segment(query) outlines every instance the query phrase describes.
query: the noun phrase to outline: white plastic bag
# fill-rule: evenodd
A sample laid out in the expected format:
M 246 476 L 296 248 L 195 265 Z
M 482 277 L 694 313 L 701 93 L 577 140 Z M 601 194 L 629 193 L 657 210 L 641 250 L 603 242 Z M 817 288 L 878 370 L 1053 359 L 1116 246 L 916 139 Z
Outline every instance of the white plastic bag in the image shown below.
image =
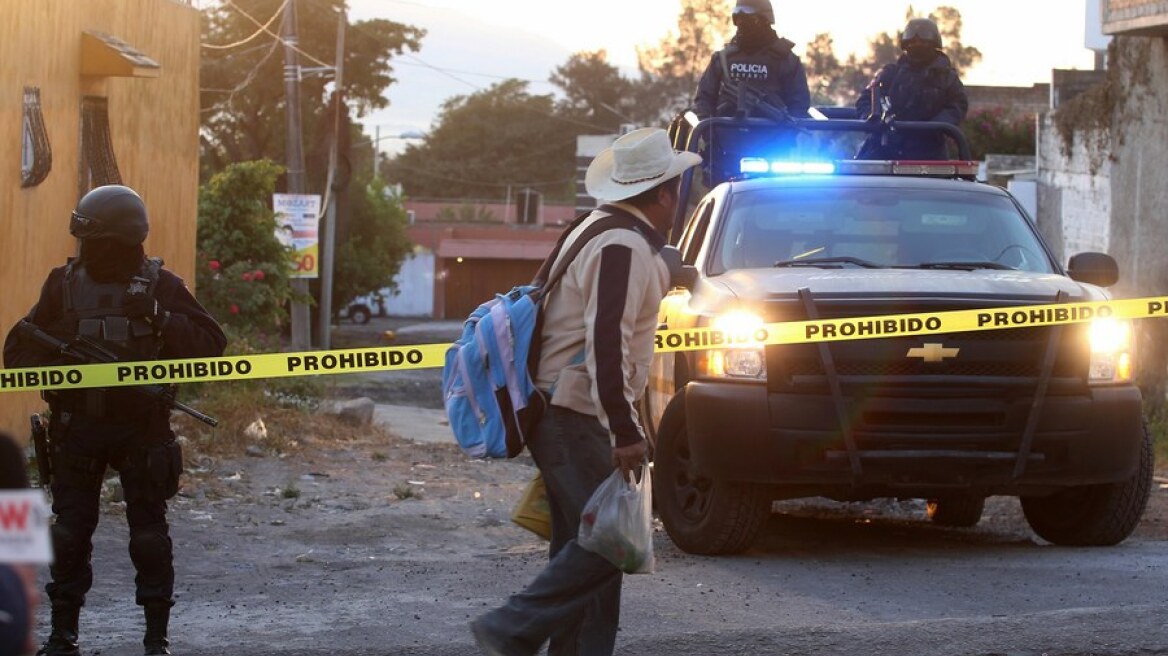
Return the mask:
M 615 470 L 595 491 L 583 509 L 577 542 L 582 547 L 604 557 L 627 574 L 653 573 L 655 564 L 652 542 L 652 499 L 650 469 L 647 465 L 640 468 L 643 473 L 639 482 L 627 483 L 619 469 Z

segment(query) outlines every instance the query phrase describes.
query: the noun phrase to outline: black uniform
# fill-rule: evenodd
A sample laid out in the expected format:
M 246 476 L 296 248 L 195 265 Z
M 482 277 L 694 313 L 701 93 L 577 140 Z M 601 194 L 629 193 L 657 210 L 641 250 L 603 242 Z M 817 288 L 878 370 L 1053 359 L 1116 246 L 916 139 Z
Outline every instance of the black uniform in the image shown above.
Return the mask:
M 91 537 L 98 523 L 100 491 L 107 465 L 119 471 L 125 495 L 130 555 L 136 570 L 136 602 L 147 607 L 173 605 L 174 569 L 165 504 L 178 480 L 168 480 L 182 464 L 169 423 L 169 409 L 135 394 L 128 388 L 45 392 L 51 410 L 50 431 L 54 445 L 53 511 L 57 517 L 51 531 L 55 557 L 51 569 L 52 581 L 45 587 L 55 613 L 79 610 L 93 581 Z M 139 360 L 221 356 L 227 340 L 221 328 L 191 294 L 182 280 L 153 260 L 144 260 L 136 279 L 98 282 L 77 259 L 51 271 L 27 319 L 63 341 L 84 334 Z M 4 344 L 4 366 L 11 368 L 75 364 L 12 331 Z M 157 302 L 156 320 L 125 316 L 129 295 L 150 293 Z
M 968 101 L 962 82 L 947 56 L 938 51 L 930 62 L 915 63 L 906 55 L 902 55 L 896 63 L 885 66 L 855 102 L 859 118 L 868 118 L 875 112 L 882 113 L 880 106 L 873 108 L 872 97 L 874 89 L 878 104 L 884 96 L 891 101 L 889 112 L 895 120 L 944 122 L 955 126 L 960 124 L 968 110 Z M 882 143 L 880 135 L 872 135 L 861 148 L 857 158 L 864 159 L 941 160 L 948 159 L 945 137 L 937 132 L 904 132 L 887 134 Z
M 695 113 L 701 118 L 716 116 L 734 116 L 738 111 L 738 85 L 746 85 L 754 88 L 769 105 L 784 110 L 791 116 L 797 118 L 806 117 L 810 106 L 810 96 L 804 68 L 799 58 L 791 51 L 795 44 L 769 30 L 769 37 L 756 48 L 745 48 L 741 37 L 736 37 L 725 49 L 713 55 L 700 81 L 693 103 Z M 756 112 L 753 116 L 760 117 L 765 116 Z M 722 62 L 725 58 L 725 70 Z
M 751 33 L 739 32 L 730 45 L 713 55 L 700 81 L 693 103 L 694 112 L 701 118 L 743 116 L 754 118 L 807 117 L 810 104 L 810 96 L 803 64 L 792 51 L 794 43 L 778 36 L 767 24 Z M 705 172 L 709 183 L 716 183 L 737 175 L 739 159 L 744 156 L 778 155 L 792 151 L 795 145 L 794 132 L 777 130 L 772 134 L 746 134 L 722 126 L 713 132 L 710 143 L 704 148 Z M 751 89 L 760 102 L 753 107 L 738 107 L 743 86 Z

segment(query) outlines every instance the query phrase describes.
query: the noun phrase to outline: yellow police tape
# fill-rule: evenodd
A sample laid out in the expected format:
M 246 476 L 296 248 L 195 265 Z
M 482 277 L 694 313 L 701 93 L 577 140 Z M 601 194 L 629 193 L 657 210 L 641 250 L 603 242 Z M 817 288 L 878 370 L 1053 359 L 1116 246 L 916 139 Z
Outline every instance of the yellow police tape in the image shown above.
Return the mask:
M 662 330 L 656 334 L 656 349 L 660 352 L 694 351 L 713 348 L 792 344 L 912 336 L 1078 323 L 1102 318 L 1135 319 L 1168 316 L 1168 297 L 1147 297 L 1110 301 L 1017 306 L 996 308 L 785 322 L 760 325 L 749 333 L 735 333 L 709 328 Z M 170 360 L 0 370 L 0 392 L 201 382 L 392 371 L 442 367 L 449 344 L 422 345 Z

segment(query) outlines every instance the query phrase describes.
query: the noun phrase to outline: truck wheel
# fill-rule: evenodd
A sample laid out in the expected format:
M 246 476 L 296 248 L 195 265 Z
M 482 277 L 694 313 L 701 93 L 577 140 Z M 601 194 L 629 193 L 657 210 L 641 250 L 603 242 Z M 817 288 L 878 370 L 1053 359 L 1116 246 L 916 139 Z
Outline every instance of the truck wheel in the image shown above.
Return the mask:
M 710 555 L 739 553 L 747 549 L 753 542 L 770 513 L 772 499 L 766 486 L 717 480 L 699 471 L 692 460 L 685 422 L 684 394 L 678 394 L 669 404 L 657 432 L 657 444 L 654 453 L 654 496 L 659 515 L 669 536 L 680 549 L 689 553 Z
M 1074 487 L 1046 497 L 1021 497 L 1021 504 L 1026 520 L 1037 535 L 1054 544 L 1070 546 L 1109 546 L 1117 544 L 1127 538 L 1139 523 L 1147 503 L 1153 478 L 1154 460 L 1151 439 L 1145 424 L 1143 431 L 1143 440 L 1136 472 L 1131 478 L 1124 482 Z
M 927 515 L 932 522 L 940 526 L 966 528 L 975 526 L 979 522 L 984 510 L 985 502 L 985 497 L 963 495 L 956 495 L 927 500 Z
M 364 305 L 351 307 L 349 312 L 351 320 L 355 323 L 364 325 L 370 321 L 371 315 L 370 310 Z

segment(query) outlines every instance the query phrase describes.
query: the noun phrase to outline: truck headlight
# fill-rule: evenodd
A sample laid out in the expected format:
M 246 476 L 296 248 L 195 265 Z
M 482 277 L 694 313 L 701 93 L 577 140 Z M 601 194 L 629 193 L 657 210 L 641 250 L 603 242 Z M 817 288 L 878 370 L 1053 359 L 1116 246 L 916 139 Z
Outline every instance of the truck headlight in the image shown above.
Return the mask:
M 760 380 L 766 380 L 765 347 L 752 344 L 753 338 L 765 324 L 762 318 L 750 312 L 733 312 L 714 317 L 709 327 L 724 332 L 730 344 L 746 342 L 742 345 L 711 349 L 698 354 L 698 370 L 705 375 L 713 377 Z
M 1106 318 L 1092 321 L 1088 331 L 1091 353 L 1089 376 L 1089 383 L 1121 383 L 1131 381 L 1133 376 L 1133 364 L 1132 349 L 1133 339 L 1131 322 Z

